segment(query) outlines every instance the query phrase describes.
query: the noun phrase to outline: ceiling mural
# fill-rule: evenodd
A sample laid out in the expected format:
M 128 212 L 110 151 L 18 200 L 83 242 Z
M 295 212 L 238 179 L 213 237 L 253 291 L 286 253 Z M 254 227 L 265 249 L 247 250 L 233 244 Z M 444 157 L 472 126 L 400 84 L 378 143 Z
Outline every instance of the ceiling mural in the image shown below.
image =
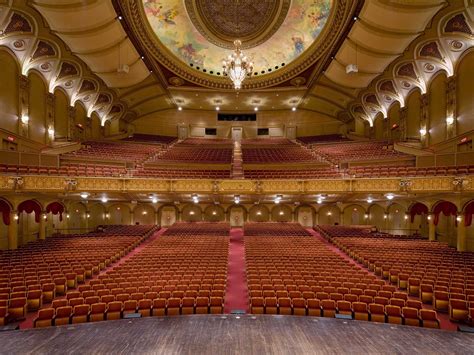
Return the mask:
M 222 75 L 222 62 L 230 52 L 230 45 L 235 38 L 243 39 L 245 53 L 254 64 L 254 71 L 258 74 L 268 73 L 279 69 L 296 59 L 316 41 L 327 22 L 331 12 L 333 0 L 313 0 L 309 2 L 304 0 L 264 2 L 260 4 L 252 0 L 241 0 L 238 7 L 235 1 L 224 0 L 204 1 L 200 2 L 176 0 L 143 0 L 143 5 L 147 20 L 159 40 L 176 56 L 187 65 L 214 75 Z M 215 18 L 212 14 L 222 8 L 226 8 L 225 16 Z M 201 6 L 195 6 L 198 2 Z

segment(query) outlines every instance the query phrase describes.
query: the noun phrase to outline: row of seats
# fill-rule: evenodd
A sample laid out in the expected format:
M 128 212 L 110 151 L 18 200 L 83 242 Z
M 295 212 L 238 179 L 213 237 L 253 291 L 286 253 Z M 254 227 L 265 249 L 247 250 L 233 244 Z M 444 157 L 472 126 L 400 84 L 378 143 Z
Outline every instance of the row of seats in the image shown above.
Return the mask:
M 251 300 L 251 313 L 256 314 L 271 314 L 327 317 L 332 318 L 336 317 L 336 314 L 348 316 L 352 319 L 369 321 L 383 323 L 399 324 L 432 328 L 439 328 L 440 324 L 435 311 L 424 309 L 420 309 L 409 307 L 402 307 L 390 304 L 385 305 L 373 303 L 368 304 L 363 302 L 351 302 L 344 300 L 335 301 L 330 299 L 322 300 L 312 298 L 308 299 L 300 298 L 292 298 L 284 297 L 280 298 L 272 297 L 253 297 Z
M 309 136 L 299 137 L 297 139 L 298 141 L 304 144 L 311 144 L 333 142 L 349 141 L 350 139 L 340 134 L 328 134 L 326 135 Z
M 347 174 L 354 178 L 375 177 L 392 177 L 415 176 L 446 176 L 469 175 L 474 174 L 474 165 L 447 166 L 435 167 L 421 167 L 405 166 L 377 166 L 351 167 L 347 170 Z
M 260 222 L 256 223 L 246 223 L 244 227 L 244 235 L 249 236 L 297 236 L 312 235 L 298 223 L 291 223 L 287 222 L 283 223 L 277 222 Z
M 409 300 L 406 292 L 398 290 L 396 286 L 386 284 L 376 276 L 352 263 L 333 251 L 321 240 L 309 236 L 249 237 L 245 236 L 245 244 L 247 271 L 247 281 L 251 302 L 251 311 L 266 312 L 268 304 L 272 313 L 326 316 L 334 317 L 339 310 L 337 306 L 352 318 L 394 323 L 440 327 L 436 314 L 424 309 L 421 302 Z M 421 317 L 421 313 L 427 316 L 425 323 Z M 402 311 L 407 308 L 405 317 Z M 433 322 L 429 321 L 429 317 L 434 318 Z M 411 319 L 405 323 L 405 318 Z
M 388 142 L 380 142 L 368 141 L 358 142 L 352 141 L 354 142 L 349 142 L 313 145 L 312 150 L 320 156 L 332 162 L 336 163 L 357 161 L 383 160 L 388 158 L 393 159 L 411 157 L 408 155 L 397 151 L 393 149 L 393 146 L 389 145 Z
M 214 236 L 205 235 L 191 236 L 186 235 L 174 236 L 161 236 L 144 246 L 142 250 L 118 265 L 114 266 L 89 283 L 67 293 L 63 304 L 65 317 L 61 322 L 76 322 L 73 310 L 82 305 L 80 322 L 121 318 L 130 313 L 138 313 L 149 315 L 167 315 L 213 313 L 222 313 L 227 279 L 227 262 L 229 239 L 218 234 Z M 47 317 L 38 317 L 39 321 L 38 326 L 58 325 L 56 312 L 47 311 Z M 222 230 L 223 226 L 228 229 L 228 225 L 218 223 L 214 230 Z M 86 317 L 87 306 L 89 309 Z M 179 225 L 175 228 L 180 229 Z
M 343 176 L 340 172 L 335 169 L 326 167 L 319 168 L 311 168 L 303 170 L 287 170 L 279 169 L 281 170 L 258 169 L 244 169 L 244 174 L 245 178 L 252 179 L 313 179 L 336 178 L 342 178 Z
M 474 306 L 474 257 L 474 253 L 464 252 L 458 252 L 444 243 L 416 240 L 381 237 L 377 238 L 360 236 L 350 237 L 337 237 L 338 233 L 333 229 L 331 233 L 327 235 L 333 243 L 350 256 L 367 267 L 376 274 L 427 304 L 432 304 L 435 310 L 448 313 L 452 321 L 469 322 L 469 309 Z
M 77 236 L 58 236 L 30 243 L 15 250 L 0 251 L 0 306 L 4 315 L 3 322 L 13 321 L 24 318 L 29 311 L 35 311 L 71 290 L 86 282 L 100 271 L 123 256 L 137 246 L 147 237 L 156 230 L 156 226 L 110 226 L 110 234 L 105 231 Z M 114 231 L 121 231 L 115 235 Z
M 172 236 L 178 236 L 182 235 L 193 236 L 205 235 L 210 236 L 228 236 L 230 232 L 230 224 L 225 222 L 194 222 L 190 223 L 182 222 L 177 222 L 170 227 L 166 230 L 165 235 Z

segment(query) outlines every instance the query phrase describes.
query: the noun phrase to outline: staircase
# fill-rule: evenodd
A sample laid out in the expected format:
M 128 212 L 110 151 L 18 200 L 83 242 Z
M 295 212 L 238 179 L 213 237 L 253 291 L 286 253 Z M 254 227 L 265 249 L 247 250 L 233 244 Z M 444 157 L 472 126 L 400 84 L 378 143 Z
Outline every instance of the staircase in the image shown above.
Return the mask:
M 242 162 L 242 155 L 241 146 L 240 142 L 235 141 L 234 144 L 233 154 L 232 167 L 232 178 L 235 179 L 243 179 L 244 177 Z

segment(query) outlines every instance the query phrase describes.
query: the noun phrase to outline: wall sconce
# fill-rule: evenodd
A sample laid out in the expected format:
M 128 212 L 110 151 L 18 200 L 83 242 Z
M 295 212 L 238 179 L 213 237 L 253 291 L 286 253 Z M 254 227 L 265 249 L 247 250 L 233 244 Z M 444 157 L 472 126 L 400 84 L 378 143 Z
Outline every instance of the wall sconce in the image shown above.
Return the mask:
M 196 213 L 194 211 L 189 211 L 191 212 L 188 214 L 193 215 Z
M 281 211 L 280 210 L 279 215 L 284 215 L 284 213 L 285 212 Z
M 456 217 L 456 221 L 459 222 L 463 221 L 462 220 L 462 216 L 460 215 L 459 215 Z
M 329 211 L 328 213 L 327 211 L 327 216 L 331 216 L 332 214 L 333 213 Z
M 22 115 L 21 118 L 21 122 L 24 124 L 28 124 L 29 120 L 29 116 L 27 115 Z
M 50 136 L 54 136 L 55 131 L 54 130 L 51 126 L 49 129 L 48 127 L 48 133 Z
M 421 136 L 425 136 L 427 132 L 428 131 L 424 128 L 423 128 L 419 130 L 419 132 Z
M 454 117 L 452 116 L 448 116 L 446 119 L 446 120 L 447 125 L 452 125 L 454 122 Z
M 367 219 L 369 218 L 369 214 L 365 214 L 364 216 L 366 220 Z
M 106 219 L 110 218 L 110 214 L 108 213 L 106 213 L 105 216 Z
M 14 217 L 14 220 L 18 220 L 19 218 L 18 214 L 17 213 Z
M 388 218 L 388 214 L 386 212 L 384 215 L 384 219 L 387 219 Z
M 256 214 L 259 216 L 262 214 L 261 211 L 257 211 Z

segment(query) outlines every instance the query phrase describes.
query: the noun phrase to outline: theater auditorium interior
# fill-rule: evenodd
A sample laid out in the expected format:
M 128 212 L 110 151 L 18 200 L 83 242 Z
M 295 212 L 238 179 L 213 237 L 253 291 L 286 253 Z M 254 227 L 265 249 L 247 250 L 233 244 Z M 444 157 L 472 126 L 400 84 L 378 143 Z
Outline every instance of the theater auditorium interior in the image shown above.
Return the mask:
M 463 0 L 0 0 L 0 353 L 115 353 L 282 354 L 335 353 L 374 354 L 389 353 L 472 354 L 474 347 L 474 1 Z

